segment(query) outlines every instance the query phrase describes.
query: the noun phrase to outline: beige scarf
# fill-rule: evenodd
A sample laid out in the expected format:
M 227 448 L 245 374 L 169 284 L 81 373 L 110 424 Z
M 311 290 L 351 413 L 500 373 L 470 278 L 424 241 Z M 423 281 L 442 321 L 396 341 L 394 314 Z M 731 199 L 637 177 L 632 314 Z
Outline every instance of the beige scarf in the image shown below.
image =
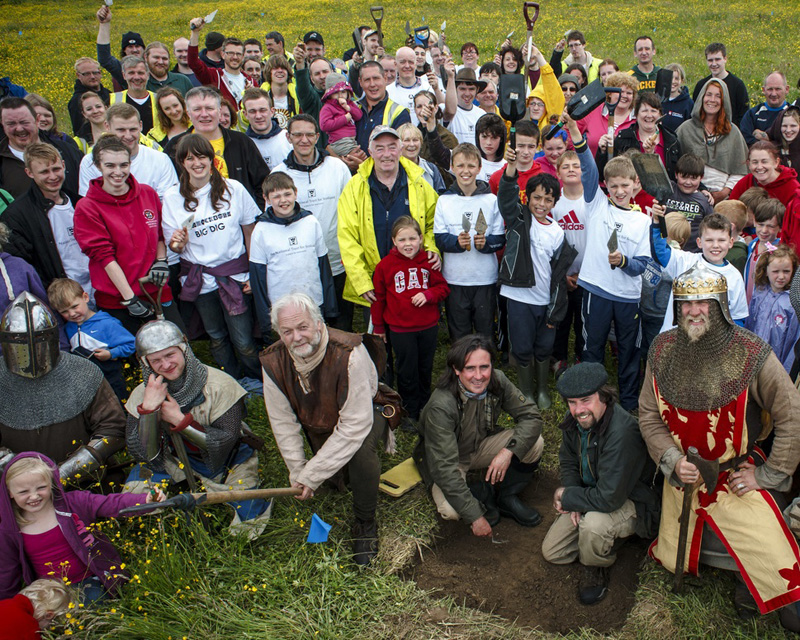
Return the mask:
M 312 371 L 318 367 L 321 363 L 326 354 L 328 342 L 328 333 L 326 325 L 323 323 L 320 330 L 320 342 L 316 351 L 306 358 L 301 357 L 294 354 L 291 349 L 288 349 L 289 354 L 298 373 L 298 376 L 302 390 L 306 394 L 310 393 L 309 377 Z

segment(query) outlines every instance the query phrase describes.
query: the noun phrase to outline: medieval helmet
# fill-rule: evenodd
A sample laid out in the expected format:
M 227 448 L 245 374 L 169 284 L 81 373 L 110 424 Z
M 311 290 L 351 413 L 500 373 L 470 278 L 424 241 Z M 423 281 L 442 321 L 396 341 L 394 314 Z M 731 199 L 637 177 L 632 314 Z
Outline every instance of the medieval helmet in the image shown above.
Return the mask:
M 8 370 L 17 375 L 29 378 L 40 378 L 54 369 L 60 357 L 58 324 L 53 314 L 41 300 L 27 291 L 20 294 L 10 305 L 0 320 L 0 346 Z
M 188 344 L 188 340 L 181 330 L 172 322 L 165 320 L 154 320 L 143 325 L 136 334 L 135 341 L 137 358 L 144 360 L 147 356 L 170 347 L 177 346 L 185 353 Z
M 674 302 L 674 323 L 677 324 L 680 317 L 680 303 L 685 301 L 700 300 L 716 300 L 719 305 L 722 315 L 729 324 L 734 325 L 729 309 L 727 280 L 724 275 L 710 269 L 702 263 L 699 263 L 674 279 L 672 287 Z

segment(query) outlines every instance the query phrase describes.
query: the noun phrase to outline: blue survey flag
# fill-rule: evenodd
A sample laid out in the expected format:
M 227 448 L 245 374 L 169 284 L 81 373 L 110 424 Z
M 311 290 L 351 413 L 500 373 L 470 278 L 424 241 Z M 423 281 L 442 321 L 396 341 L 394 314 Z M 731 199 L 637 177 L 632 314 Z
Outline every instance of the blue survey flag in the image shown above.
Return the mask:
M 331 525 L 325 522 L 315 513 L 313 513 L 306 542 L 309 543 L 322 543 L 327 542 L 330 529 L 331 529 Z

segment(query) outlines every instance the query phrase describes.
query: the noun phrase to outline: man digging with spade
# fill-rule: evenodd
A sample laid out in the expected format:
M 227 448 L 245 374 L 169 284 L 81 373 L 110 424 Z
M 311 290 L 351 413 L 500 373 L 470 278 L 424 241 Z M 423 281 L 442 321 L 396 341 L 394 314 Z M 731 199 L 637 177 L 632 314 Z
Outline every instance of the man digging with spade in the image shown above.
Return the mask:
M 794 537 L 782 518 L 782 491 L 788 490 L 800 456 L 797 417 L 800 413 L 800 396 L 767 342 L 734 324 L 729 312 L 725 277 L 699 264 L 673 280 L 673 290 L 678 327 L 659 335 L 650 347 L 644 385 L 639 398 L 641 431 L 651 456 L 665 476 L 660 533 L 649 553 L 676 576 L 677 589 L 684 571 L 697 575 L 701 564 L 738 572 L 734 601 L 738 615 L 744 619 L 778 610 L 783 627 L 800 632 L 800 621 L 792 604 L 800 600 L 800 554 Z M 761 423 L 762 410 L 770 410 L 774 439 L 768 457 L 756 445 L 769 434 L 769 426 Z M 687 541 L 682 545 L 679 539 L 679 523 L 684 525 L 681 537 Z

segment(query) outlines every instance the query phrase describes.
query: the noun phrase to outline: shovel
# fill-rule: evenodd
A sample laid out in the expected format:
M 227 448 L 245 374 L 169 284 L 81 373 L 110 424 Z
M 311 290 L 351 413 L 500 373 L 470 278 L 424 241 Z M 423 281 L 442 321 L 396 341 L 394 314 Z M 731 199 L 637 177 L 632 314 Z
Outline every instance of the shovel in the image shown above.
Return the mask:
M 383 46 L 383 35 L 381 26 L 384 15 L 384 10 L 383 6 L 377 5 L 379 6 L 370 6 L 370 13 L 372 18 L 375 23 L 378 34 L 379 43 L 382 48 Z
M 536 2 L 525 1 L 523 5 L 523 11 L 527 29 L 527 54 L 525 64 L 525 75 L 527 78 L 527 72 L 530 62 L 532 44 L 532 35 L 533 27 L 539 15 L 540 5 Z M 530 9 L 535 10 L 532 19 L 529 14 Z
M 672 184 L 660 157 L 656 154 L 639 153 L 634 155 L 631 159 L 643 190 L 655 198 L 663 206 L 667 199 L 672 195 L 673 189 Z M 659 226 L 662 237 L 667 237 L 667 232 L 665 219 L 662 215 L 659 219 Z
M 203 24 L 210 24 L 214 19 L 218 11 L 218 9 L 217 9 L 212 12 L 204 17 L 203 20 Z M 191 26 L 191 30 L 194 30 L 199 27 Z
M 610 141 L 607 150 L 608 158 L 609 160 L 613 158 L 613 143 L 615 131 L 615 120 L 614 116 L 621 94 L 621 88 L 615 87 L 606 87 L 604 90 L 607 98 L 611 95 L 616 95 L 617 99 L 613 103 L 607 100 L 606 99 L 606 104 L 608 112 L 608 127 L 607 132 L 610 138 Z
M 121 510 L 119 515 L 126 516 L 132 516 L 145 511 L 150 511 L 156 508 L 174 507 L 188 512 L 197 506 L 230 502 L 239 502 L 249 500 L 299 495 L 303 491 L 295 486 L 285 488 L 275 488 L 244 490 L 236 490 L 208 493 L 181 493 L 160 503 L 151 503 L 129 507 Z
M 719 464 L 718 460 L 711 461 L 703 459 L 695 447 L 690 446 L 687 451 L 687 461 L 696 466 L 700 474 L 700 481 L 694 484 L 685 486 L 680 521 L 679 535 L 673 589 L 674 593 L 680 593 L 683 588 L 683 578 L 688 536 L 689 519 L 693 494 L 701 484 L 705 485 L 707 494 L 715 490 L 719 476 Z
M 359 27 L 356 27 L 352 33 L 352 37 L 356 50 L 359 55 L 363 55 L 364 49 L 363 42 L 361 36 L 361 31 Z
M 655 87 L 655 92 L 659 97 L 662 103 L 668 99 L 671 93 L 672 82 L 673 78 L 673 73 L 670 69 L 658 69 Z
M 520 74 L 504 74 L 500 76 L 499 90 L 500 94 L 499 103 L 499 108 L 501 116 L 505 119 L 511 122 L 509 134 L 509 145 L 513 150 L 516 146 L 516 138 L 515 123 L 525 116 L 526 106 L 525 102 L 526 96 L 526 88 L 527 76 Z
M 604 88 L 599 78 L 589 84 L 574 95 L 567 104 L 567 111 L 570 117 L 576 121 L 581 120 L 605 101 L 605 95 Z M 563 127 L 565 123 L 560 120 L 545 136 L 545 140 L 549 140 L 556 136 Z
M 414 39 L 415 43 L 422 46 L 423 48 L 427 49 L 429 45 L 430 33 L 430 26 L 422 26 L 414 29 Z
M 138 279 L 141 290 L 148 302 L 152 305 L 156 319 L 159 320 L 164 320 L 164 315 L 161 301 L 165 284 L 159 287 L 156 299 L 154 299 L 146 289 L 144 285 L 150 283 L 150 282 L 147 276 Z

